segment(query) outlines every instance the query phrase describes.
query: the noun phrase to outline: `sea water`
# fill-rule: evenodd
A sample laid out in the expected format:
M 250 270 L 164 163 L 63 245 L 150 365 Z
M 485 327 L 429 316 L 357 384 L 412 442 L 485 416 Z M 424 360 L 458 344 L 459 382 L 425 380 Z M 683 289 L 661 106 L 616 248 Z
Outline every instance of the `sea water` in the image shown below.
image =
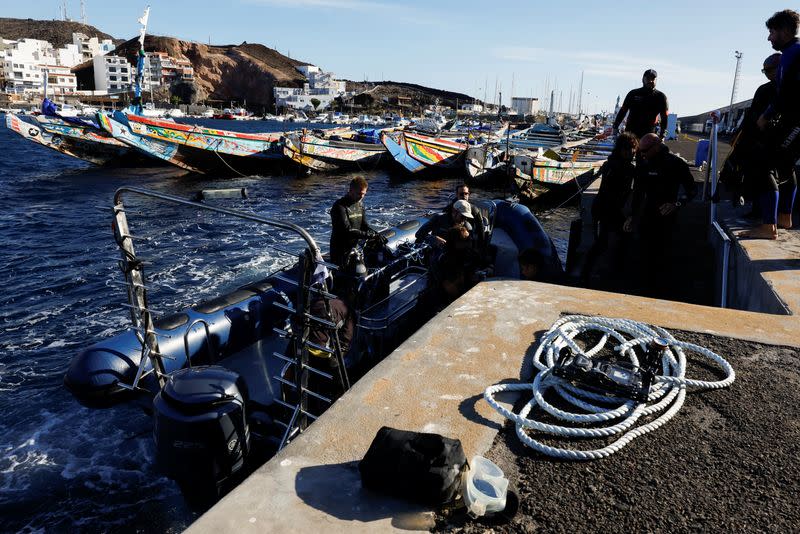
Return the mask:
M 72 357 L 81 349 L 127 328 L 131 321 L 124 308 L 125 293 L 118 264 L 119 254 L 111 229 L 113 193 L 122 186 L 138 186 L 188 198 L 203 188 L 247 188 L 248 200 L 218 199 L 213 204 L 292 222 L 306 228 L 326 251 L 330 230 L 328 210 L 333 202 L 345 193 L 354 174 L 363 174 L 370 183 L 365 203 L 370 221 L 377 228 L 388 227 L 445 205 L 459 179 L 401 180 L 385 170 L 336 175 L 219 177 L 191 175 L 168 167 L 103 169 L 38 146 L 0 126 L 0 531 L 183 531 L 196 517 L 184 502 L 176 485 L 155 469 L 151 419 L 139 409 L 128 405 L 98 411 L 81 407 L 64 388 L 62 379 Z M 131 196 L 125 199 L 133 234 L 150 238 L 136 242 L 137 251 L 154 263 L 146 269 L 152 285 L 151 306 L 167 314 L 262 277 L 287 258 L 269 245 L 282 237 L 260 226 L 209 213 L 192 211 Z M 574 207 L 552 211 L 543 221 L 564 260 L 570 218 L 575 216 Z M 278 131 L 288 126 L 280 123 L 194 120 L 215 127 L 248 131 Z M 491 198 L 503 192 L 474 190 L 474 198 Z

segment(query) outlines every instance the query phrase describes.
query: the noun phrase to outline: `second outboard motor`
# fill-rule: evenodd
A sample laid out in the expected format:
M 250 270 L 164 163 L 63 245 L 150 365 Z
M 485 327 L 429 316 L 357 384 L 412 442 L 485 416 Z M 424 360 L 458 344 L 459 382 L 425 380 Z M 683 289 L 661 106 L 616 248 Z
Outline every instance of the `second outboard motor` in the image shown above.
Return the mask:
M 209 504 L 218 498 L 220 487 L 229 479 L 241 471 L 250 448 L 250 434 L 246 419 L 245 406 L 248 400 L 246 384 L 240 375 L 219 365 L 183 369 L 170 375 L 166 384 L 154 399 L 154 435 L 159 463 L 168 476 L 178 482 L 188 499 L 198 504 Z

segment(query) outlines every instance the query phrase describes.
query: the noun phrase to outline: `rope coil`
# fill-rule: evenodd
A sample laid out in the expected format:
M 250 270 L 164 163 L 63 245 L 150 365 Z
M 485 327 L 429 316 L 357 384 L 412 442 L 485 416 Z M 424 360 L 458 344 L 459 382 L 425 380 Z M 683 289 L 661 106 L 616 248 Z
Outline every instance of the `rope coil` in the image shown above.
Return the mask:
M 636 438 L 662 426 L 675 416 L 684 403 L 687 387 L 699 389 L 718 389 L 730 386 L 735 380 L 735 371 L 725 359 L 708 349 L 691 343 L 678 341 L 665 329 L 625 319 L 573 315 L 561 318 L 544 334 L 533 356 L 533 364 L 539 371 L 532 383 L 496 384 L 485 389 L 484 398 L 496 411 L 516 424 L 516 433 L 522 442 L 533 449 L 549 456 L 575 460 L 590 460 L 608 457 L 622 448 Z M 639 403 L 635 401 L 602 395 L 576 386 L 556 376 L 552 372 L 561 349 L 568 347 L 576 354 L 591 358 L 600 352 L 611 338 L 618 343 L 613 349 L 619 356 L 627 358 L 637 369 L 640 364 L 634 347 L 638 346 L 644 351 L 657 338 L 667 341 L 667 346 L 661 353 L 661 374 L 656 374 L 649 392 L 647 402 Z M 548 445 L 527 435 L 526 428 L 560 438 L 605 438 L 620 436 L 615 441 L 603 447 L 589 450 L 578 450 Z M 708 381 L 686 378 L 686 352 L 698 354 L 711 360 L 722 369 L 726 377 L 717 381 Z M 503 391 L 531 391 L 532 397 L 517 414 L 504 407 L 494 397 Z M 601 333 L 600 340 L 588 350 L 580 347 L 574 338 L 585 333 Z M 557 407 L 545 399 L 545 395 L 550 389 L 565 403 L 582 411 L 575 412 Z M 543 412 L 564 424 L 546 423 L 528 416 L 536 406 Z M 660 413 L 658 417 L 640 426 L 635 426 L 640 418 Z M 573 426 L 587 423 L 596 425 L 591 427 Z M 595 426 L 599 423 L 608 423 L 608 426 Z

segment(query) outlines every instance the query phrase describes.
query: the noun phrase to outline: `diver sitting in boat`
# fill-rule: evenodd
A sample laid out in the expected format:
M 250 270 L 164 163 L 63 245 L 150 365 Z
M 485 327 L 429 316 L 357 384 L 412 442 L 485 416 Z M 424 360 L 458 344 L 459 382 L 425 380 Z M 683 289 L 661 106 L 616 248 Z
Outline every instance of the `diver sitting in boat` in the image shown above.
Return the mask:
M 440 307 L 447 305 L 476 284 L 492 274 L 492 268 L 486 261 L 485 257 L 476 250 L 469 232 L 464 225 L 455 225 L 448 230 L 446 240 L 445 251 L 435 264 L 432 273 L 436 283 L 439 294 L 438 298 Z
M 360 239 L 381 240 L 382 238 L 378 232 L 369 226 L 362 201 L 366 194 L 368 189 L 367 181 L 359 175 L 351 180 L 347 194 L 335 202 L 330 211 L 332 226 L 330 242 L 330 261 L 337 265 L 341 265 L 347 253 L 357 244 Z
M 487 238 L 486 230 L 480 209 L 474 204 L 470 203 L 470 212 L 473 217 L 470 223 L 475 228 L 471 236 L 474 242 L 476 249 L 482 253 L 485 250 Z M 459 200 L 462 200 L 469 203 L 471 193 L 468 185 L 462 183 L 455 187 L 455 198 L 442 210 L 446 212 L 450 211 L 454 203 Z
M 430 240 L 433 245 L 441 250 L 445 248 L 447 241 L 447 233 L 454 226 L 464 226 L 470 233 L 471 238 L 475 230 L 472 224 L 474 217 L 472 213 L 471 205 L 465 200 L 456 200 L 448 211 L 433 215 L 425 224 L 423 224 L 415 234 L 416 241 L 419 242 L 426 240 Z

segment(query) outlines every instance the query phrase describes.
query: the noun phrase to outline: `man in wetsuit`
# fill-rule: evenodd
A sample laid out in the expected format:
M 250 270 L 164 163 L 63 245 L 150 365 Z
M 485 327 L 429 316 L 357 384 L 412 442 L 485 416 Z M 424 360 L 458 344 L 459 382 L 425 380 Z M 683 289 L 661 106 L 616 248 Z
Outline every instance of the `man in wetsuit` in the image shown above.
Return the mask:
M 456 192 L 455 199 L 446 206 L 443 211 L 449 212 L 456 201 L 461 200 L 470 203 L 470 209 L 472 216 L 470 223 L 473 228 L 471 234 L 476 250 L 484 254 L 486 244 L 485 241 L 486 235 L 482 216 L 478 207 L 470 202 L 470 197 L 471 193 L 468 185 L 462 183 L 457 186 L 455 192 Z
M 696 195 L 696 186 L 688 165 L 682 158 L 670 152 L 667 146 L 653 133 L 647 133 L 640 141 L 638 150 L 640 158 L 634 181 L 632 209 L 632 216 L 628 217 L 624 225 L 625 231 L 630 231 L 636 222 L 642 244 L 643 259 L 646 267 L 643 275 L 651 293 L 656 290 L 658 281 L 663 277 L 670 256 L 671 240 L 679 209 Z M 684 190 L 684 196 L 679 196 L 680 188 Z
M 775 96 L 777 85 L 776 83 L 781 54 L 775 53 L 764 59 L 762 71 L 769 81 L 759 86 L 754 94 L 750 107 L 746 111 L 738 133 L 732 145 L 733 149 L 726 161 L 720 176 L 720 181 L 725 180 L 726 185 L 734 190 L 738 197 L 748 200 L 753 200 L 753 214 L 760 214 L 763 200 L 769 197 L 767 193 L 777 189 L 777 184 L 770 173 L 765 171 L 763 161 L 765 137 L 757 126 L 757 120 L 767 108 Z
M 657 75 L 656 70 L 649 69 L 644 72 L 642 80 L 643 86 L 637 89 L 631 90 L 626 96 L 613 124 L 615 134 L 627 113 L 626 131 L 631 132 L 639 138 L 654 131 L 656 117 L 660 117 L 660 126 L 659 137 L 663 140 L 667 127 L 667 119 L 668 103 L 666 95 L 655 88 Z
M 419 242 L 425 239 L 430 235 L 432 243 L 439 249 L 444 249 L 448 232 L 453 226 L 464 226 L 470 233 L 471 238 L 474 231 L 473 223 L 475 219 L 472 213 L 472 206 L 465 200 L 456 200 L 447 211 L 435 214 L 425 223 L 419 229 L 415 234 L 415 240 Z
M 363 177 L 358 176 L 350 182 L 349 190 L 347 194 L 335 202 L 330 212 L 332 224 L 332 229 L 330 241 L 330 258 L 332 263 L 341 266 L 348 252 L 357 244 L 359 239 L 373 239 L 378 237 L 378 233 L 368 225 L 366 216 L 362 201 L 367 192 L 368 184 Z
M 781 59 L 778 71 L 776 92 L 770 104 L 757 121 L 757 125 L 766 138 L 765 172 L 771 175 L 778 185 L 762 199 L 762 225 L 742 235 L 746 237 L 772 239 L 777 239 L 779 228 L 792 228 L 792 213 L 797 187 L 794 165 L 800 156 L 800 66 L 800 44 L 797 38 L 800 14 L 793 10 L 787 9 L 776 13 L 766 21 L 766 25 L 769 31 L 768 38 L 774 50 L 781 52 Z

